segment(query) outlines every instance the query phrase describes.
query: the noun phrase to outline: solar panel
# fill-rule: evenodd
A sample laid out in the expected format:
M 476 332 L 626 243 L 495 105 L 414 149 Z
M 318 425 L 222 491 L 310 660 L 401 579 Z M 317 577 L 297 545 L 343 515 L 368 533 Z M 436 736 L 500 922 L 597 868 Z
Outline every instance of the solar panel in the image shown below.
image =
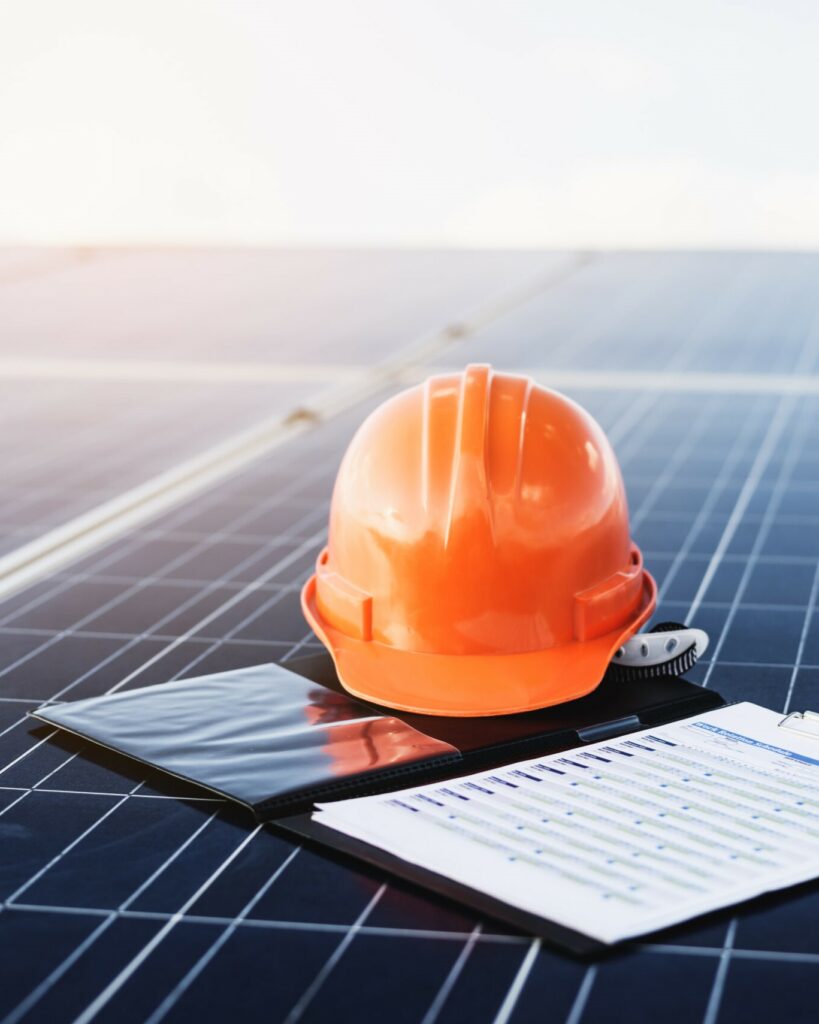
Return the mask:
M 811 885 L 651 937 L 592 965 L 571 960 L 522 935 L 361 867 L 296 845 L 213 796 L 28 724 L 24 712 L 45 700 L 70 700 L 319 650 L 300 615 L 297 591 L 324 540 L 328 501 L 337 462 L 360 418 L 386 391 L 299 435 L 208 490 L 0 603 L 0 899 L 0 1011 L 10 1021 L 247 1019 L 251 1020 L 530 1021 L 610 1022 L 656 1019 L 713 1023 L 813 1019 L 819 885 Z M 819 678 L 819 405 L 807 377 L 819 354 L 810 284 L 815 257 L 606 256 L 588 263 L 441 355 L 441 365 L 481 357 L 500 365 L 589 369 L 587 387 L 578 380 L 570 393 L 596 415 L 615 443 L 626 480 L 635 535 L 660 586 L 659 618 L 692 620 L 710 631 L 713 646 L 691 675 L 731 699 L 750 699 L 779 710 L 815 706 Z M 660 389 L 606 386 L 601 367 L 679 372 L 680 386 Z M 693 391 L 681 376 L 704 369 L 726 378 Z M 792 374 L 793 387 L 771 384 L 768 372 Z M 579 347 L 559 345 L 570 333 Z
M 304 402 L 320 384 L 296 381 L 242 385 L 178 382 L 131 382 L 104 380 L 28 381 L 21 392 L 20 381 L 0 381 L 0 421 L 6 428 L 0 435 L 0 458 L 4 471 L 4 502 L 0 517 L 0 553 L 9 551 L 163 472 L 227 437 L 278 411 L 283 414 L 295 403 Z

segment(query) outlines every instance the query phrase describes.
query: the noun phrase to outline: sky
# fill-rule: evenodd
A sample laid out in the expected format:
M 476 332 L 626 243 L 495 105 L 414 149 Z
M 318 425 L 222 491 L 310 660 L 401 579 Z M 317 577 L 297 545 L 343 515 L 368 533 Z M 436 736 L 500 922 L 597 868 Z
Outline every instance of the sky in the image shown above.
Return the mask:
M 805 0 L 650 0 L 182 0 L 0 0 L 0 244 L 216 244 L 357 246 L 819 248 L 819 4 Z

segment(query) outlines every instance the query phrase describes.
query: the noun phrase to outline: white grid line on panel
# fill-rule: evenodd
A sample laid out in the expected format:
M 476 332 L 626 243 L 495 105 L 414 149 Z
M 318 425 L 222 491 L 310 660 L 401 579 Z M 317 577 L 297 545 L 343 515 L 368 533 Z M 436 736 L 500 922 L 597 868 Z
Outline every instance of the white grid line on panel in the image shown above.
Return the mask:
M 482 927 L 480 923 L 475 925 L 467 938 L 459 955 L 443 982 L 429 1008 L 419 1024 L 435 1024 L 449 996 L 464 968 L 476 944 L 480 938 Z
M 530 939 L 528 948 L 523 957 L 517 972 L 494 1019 L 493 1024 L 507 1024 L 513 1012 L 528 979 L 541 948 L 541 939 Z
M 285 1019 L 285 1024 L 294 1024 L 301 1019 L 318 992 L 344 955 L 346 951 L 355 938 L 360 929 L 383 895 L 387 888 L 386 883 L 381 885 L 377 891 L 349 928 L 338 945 L 293 1007 Z

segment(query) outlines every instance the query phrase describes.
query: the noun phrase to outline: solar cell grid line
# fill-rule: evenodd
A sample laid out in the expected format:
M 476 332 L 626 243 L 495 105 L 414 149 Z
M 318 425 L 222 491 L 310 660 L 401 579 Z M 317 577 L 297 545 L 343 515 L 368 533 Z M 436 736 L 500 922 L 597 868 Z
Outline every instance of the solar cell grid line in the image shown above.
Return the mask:
M 229 541 L 242 540 L 250 542 L 262 542 L 269 539 L 269 535 L 244 529 L 239 531 L 229 530 L 208 532 L 203 530 L 188 530 L 171 528 L 167 530 L 142 528 L 134 531 L 134 535 L 146 541 L 168 539 L 191 542 L 211 538 L 217 541 Z M 299 509 L 305 512 L 315 508 L 315 502 L 309 502 L 301 503 L 290 500 L 287 507 L 293 510 Z M 243 509 L 246 503 L 239 503 Z M 71 572 L 68 568 L 62 572 Z
M 435 1024 L 445 1004 L 447 998 L 469 958 L 476 943 L 479 939 L 482 925 L 478 922 L 470 933 L 458 957 L 444 981 L 429 1008 L 419 1024 Z
M 754 960 L 774 962 L 819 964 L 819 955 L 807 953 L 785 953 L 775 950 L 766 950 L 746 949 L 734 947 L 731 951 L 731 959 L 742 960 Z M 698 956 L 710 958 L 719 958 L 723 952 L 722 948 L 687 946 L 663 947 L 657 947 L 650 943 L 640 944 L 640 948 L 648 952 L 658 952 L 682 956 Z
M 755 421 L 761 419 L 763 412 L 758 408 L 754 415 L 746 419 L 726 454 L 720 456 L 722 461 L 714 464 L 714 477 L 709 482 L 709 492 L 695 516 L 685 513 L 679 521 L 692 520 L 682 545 L 686 550 L 699 535 L 706 513 L 710 513 L 717 498 L 730 483 L 739 461 L 751 447 L 751 435 L 755 426 Z M 676 481 L 676 477 L 666 472 L 670 460 L 678 461 L 681 453 L 678 449 L 663 458 L 664 470 L 655 476 L 646 478 L 649 482 L 647 494 L 638 506 L 632 506 L 632 521 L 635 534 L 639 537 L 641 526 L 649 512 L 663 494 L 664 489 Z M 677 557 L 672 559 L 664 579 L 658 575 L 661 595 L 666 586 L 672 582 L 681 560 Z M 644 554 L 648 558 L 657 553 L 643 541 Z M 663 487 L 657 488 L 658 481 L 662 482 Z
M 689 612 L 690 617 L 695 614 L 740 524 L 752 497 L 774 453 L 779 441 L 796 405 L 794 396 L 784 396 L 779 402 L 742 489 L 715 551 L 704 573 Z
M 802 663 L 808 633 L 817 608 L 817 600 L 819 596 L 819 560 L 817 560 L 814 575 L 808 600 L 802 629 L 794 665 L 790 677 L 783 709 L 784 715 L 789 713 L 794 688 Z
M 37 789 L 41 783 L 44 783 L 59 771 L 71 760 L 73 755 L 69 755 L 66 759 L 50 770 L 35 783 L 33 787 L 24 787 L 25 792 L 30 792 Z M 0 813 L 3 813 L 8 809 L 6 808 Z M 128 795 L 133 795 L 133 790 L 132 792 Z M 115 794 L 118 796 L 122 794 Z
M 66 788 L 56 788 L 38 784 L 34 787 L 18 786 L 0 786 L 0 791 L 27 793 L 35 789 L 40 793 L 73 794 L 77 791 Z M 180 796 L 166 794 L 133 792 L 128 795 L 133 800 L 178 800 Z M 187 794 L 183 797 L 186 803 L 194 802 L 201 803 L 225 803 L 224 799 L 216 796 L 196 796 Z M 122 796 L 121 792 L 84 789 L 83 795 L 96 796 L 117 797 Z M 48 774 L 52 774 L 63 766 L 59 766 Z
M 541 948 L 541 940 L 537 938 L 532 938 L 519 967 L 493 1021 L 493 1024 L 507 1024 L 518 1000 L 519 996 L 525 985 L 533 965 Z
M 659 598 L 662 599 L 675 578 L 676 574 L 689 556 L 692 545 L 710 518 L 717 500 L 724 490 L 740 461 L 751 449 L 759 450 L 753 441 L 754 432 L 766 415 L 766 406 L 760 402 L 754 413 L 746 418 L 729 451 L 719 475 L 710 488 L 682 543 L 675 554 L 665 578 L 659 589 Z
M 54 579 L 69 580 L 73 583 L 84 583 L 92 581 L 129 587 L 143 579 L 152 587 L 182 590 L 215 581 L 192 576 L 179 575 L 173 576 L 163 576 L 147 573 L 143 576 L 128 574 L 99 573 L 87 571 L 74 573 L 65 572 L 57 574 Z M 270 582 L 259 588 L 275 593 L 296 589 L 296 584 L 278 584 Z M 220 581 L 224 589 L 229 590 L 241 589 L 242 583 L 231 581 Z M 255 537 L 253 543 L 260 545 L 267 543 L 270 538 Z M 18 627 L 28 631 L 37 632 L 39 627 Z M 194 541 L 198 543 L 205 539 L 203 535 L 198 535 Z M 232 539 L 225 536 L 221 540 L 230 543 Z M 303 540 L 308 538 L 302 536 L 293 539 Z M 236 544 L 231 544 L 232 550 L 237 550 Z M 98 635 L 111 635 L 109 631 Z M 89 635 L 95 631 L 88 630 Z M 135 635 L 125 633 L 119 635 Z
M 298 657 L 313 640 L 314 635 L 311 630 L 307 630 L 296 644 L 282 659 L 282 663 L 285 664 L 293 658 Z
M 632 316 L 625 325 L 625 339 L 623 329 L 607 335 L 601 342 L 612 344 L 619 350 L 624 341 L 628 348 L 627 364 L 632 367 L 653 366 L 660 356 L 664 369 L 679 369 L 680 352 L 689 352 L 693 342 L 699 350 L 718 336 L 718 329 L 725 316 L 714 321 L 714 304 L 703 302 L 700 309 L 685 327 L 685 344 L 677 347 L 672 357 L 677 361 L 673 367 L 668 367 L 668 354 L 663 349 L 673 347 L 673 332 L 671 345 L 661 346 L 657 344 L 657 338 L 650 333 L 640 334 L 645 324 L 652 325 L 673 323 L 675 319 L 675 304 L 687 313 L 690 303 L 684 289 L 678 285 L 670 290 L 667 279 L 658 278 L 658 288 L 651 308 L 647 309 L 640 305 L 634 307 Z M 720 303 L 720 309 L 729 308 L 733 298 L 729 293 L 727 304 Z M 573 358 L 564 360 L 564 365 L 578 365 L 577 360 Z M 596 353 L 591 353 L 592 362 Z M 736 282 L 732 286 L 736 291 Z
M 794 304 L 782 282 L 777 280 L 775 288 L 770 274 L 759 273 L 753 262 L 745 260 L 746 273 L 743 281 L 744 295 L 739 295 L 740 303 L 735 312 L 746 306 L 753 314 L 741 318 L 741 334 L 739 328 L 739 317 L 735 316 L 733 324 L 723 318 L 716 331 L 712 331 L 708 345 L 700 349 L 701 364 L 720 370 L 743 367 L 788 371 L 787 356 L 792 336 L 797 346 L 801 344 L 801 336 L 804 332 L 803 324 L 797 320 L 795 331 L 788 331 L 786 325 L 792 321 Z M 779 341 L 778 345 L 770 345 L 765 330 L 775 324 Z M 800 282 L 795 288 L 798 293 L 806 291 L 805 286 Z M 721 299 L 709 304 L 716 308 L 722 308 Z M 788 338 L 782 338 L 787 330 Z
M 387 889 L 387 884 L 383 883 L 347 931 L 341 941 L 284 1020 L 284 1024 L 295 1024 L 302 1018 L 329 975 L 340 960 L 370 914 Z
M 744 272 L 735 284 L 734 294 L 729 293 L 719 304 L 704 307 L 700 314 L 695 328 L 687 333 L 686 344 L 678 348 L 670 358 L 664 360 L 665 369 L 672 371 L 691 369 L 695 367 L 703 349 L 721 333 L 725 323 L 731 319 L 743 304 L 752 287 L 749 278 L 749 272 Z
M 578 990 L 570 1012 L 566 1020 L 566 1024 L 580 1024 L 585 1011 L 589 996 L 597 976 L 597 969 L 596 965 L 592 965 L 587 968 Z
M 193 636 L 197 629 L 207 624 L 234 606 L 245 596 L 259 589 L 267 579 L 279 572 L 284 567 L 296 561 L 306 552 L 315 550 L 320 542 L 326 535 L 326 527 L 322 527 L 313 536 L 308 538 L 293 551 L 272 566 L 256 580 L 249 583 L 221 605 L 175 639 L 165 648 L 142 666 L 132 672 L 107 692 L 114 693 L 137 677 L 147 667 L 154 664 L 177 646 Z
M 0 809 L 0 817 L 10 810 L 25 797 L 37 789 L 41 783 L 45 782 L 72 760 L 75 755 L 73 754 L 67 757 L 55 767 L 49 771 L 31 787 L 23 787 L 20 796 L 8 805 Z M 0 774 L 12 767 L 26 756 L 31 753 L 34 748 L 32 748 L 10 762 L 0 771 Z M 46 736 L 44 741 L 56 734 L 52 731 Z M 3 901 L 0 905 L 1 910 L 7 901 Z M 118 796 L 122 794 L 114 794 Z
M 17 797 L 9 802 L 7 805 L 0 809 L 0 818 L 19 803 L 28 793 L 28 789 L 23 789 Z M 5 908 L 0 904 L 0 913 Z
M 309 931 L 345 934 L 350 926 L 336 923 L 249 918 L 236 922 L 235 917 L 198 914 L 185 914 L 184 923 L 224 926 L 236 923 L 238 928 L 266 931 Z M 426 939 L 462 945 L 469 940 L 474 928 L 468 932 L 435 931 L 429 928 L 376 926 L 364 924 L 358 930 L 360 935 L 390 938 Z M 678 957 L 694 956 L 719 961 L 724 947 L 634 942 L 623 948 L 625 952 L 647 952 Z M 735 946 L 731 950 L 731 958 L 738 960 L 768 960 L 789 963 L 819 964 L 819 953 L 746 948 Z M 109 908 L 86 906 L 79 907 L 43 904 L 16 903 L 9 913 L 26 913 L 42 916 L 47 915 L 88 916 L 107 919 L 113 912 Z M 479 933 L 475 944 L 516 946 L 529 948 L 534 941 L 529 935 L 490 933 Z M 124 909 L 116 911 L 115 916 L 165 923 L 174 916 L 174 912 Z
M 737 926 L 737 920 L 735 916 L 729 923 L 726 933 L 724 944 L 719 956 L 714 982 L 703 1019 L 703 1024 L 716 1024 L 720 1009 L 726 978 L 730 965 L 730 960 L 733 949 Z
M 185 923 L 225 926 L 234 924 L 241 929 L 310 931 L 346 934 L 350 925 L 324 922 L 283 920 L 255 917 L 238 920 L 233 916 L 185 914 Z M 11 913 L 52 914 L 106 918 L 112 915 L 166 923 L 176 912 L 108 908 L 87 906 L 81 907 L 27 903 L 15 903 Z M 474 926 L 469 932 L 451 931 L 437 931 L 427 928 L 378 926 L 362 924 L 358 932 L 362 935 L 390 938 L 419 938 L 451 943 L 465 943 L 475 931 Z M 476 937 L 476 943 L 483 945 L 504 945 L 529 947 L 534 940 L 527 935 L 480 932 Z M 811 962 L 819 961 L 819 955 L 796 953 L 776 953 L 777 958 L 793 961 L 803 960 Z M 694 947 L 698 954 L 716 957 L 721 952 L 718 948 Z M 678 953 L 682 947 L 664 947 L 660 950 Z M 755 951 L 738 950 L 737 955 L 753 955 Z M 181 852 L 181 847 L 173 852 Z
M 702 441 L 702 436 L 711 426 L 719 412 L 718 402 L 712 400 L 696 420 L 694 428 L 687 433 L 678 448 L 669 457 L 664 468 L 653 480 L 649 490 L 638 511 L 630 516 L 633 531 L 637 530 L 640 524 L 652 510 L 654 502 L 675 477 L 682 463 Z
M 621 444 L 637 424 L 654 408 L 659 404 L 661 395 L 647 393 L 638 397 L 623 415 L 611 428 L 607 433 L 610 443 L 615 447 Z M 624 462 L 628 462 L 629 449 L 624 443 L 619 449 L 619 457 Z M 634 447 L 638 447 L 641 439 L 637 435 L 634 439 Z
M 795 404 L 780 405 L 785 411 L 780 418 L 778 429 L 779 436 L 792 418 L 796 420 L 796 427 L 772 489 L 766 503 L 764 512 L 737 586 L 734 592 L 722 630 L 713 643 L 713 647 L 702 685 L 708 687 L 714 667 L 717 663 L 725 641 L 733 623 L 757 560 L 770 530 L 775 521 L 780 502 L 788 485 L 803 443 L 806 417 L 804 407 L 801 416 Z M 746 494 L 745 487 L 736 505 L 743 508 L 736 521 L 737 525 L 752 496 L 752 489 Z M 756 461 L 748 479 L 753 481 L 753 490 L 759 484 L 764 467 L 757 469 Z M 692 619 L 701 600 L 702 584 L 696 593 L 689 610 L 689 617 Z M 715 559 L 721 559 L 730 540 L 723 545 L 724 533 L 715 553 Z M 773 453 L 772 447 L 766 454 L 765 466 Z M 726 534 L 733 524 L 733 515 L 726 528 Z M 708 568 L 714 565 L 714 572 L 719 562 L 711 561 Z
M 815 311 L 815 298 L 809 293 L 810 281 L 802 282 L 796 291 L 802 304 L 796 308 L 780 285 L 775 290 L 764 273 L 754 283 L 749 305 L 753 316 L 743 318 L 740 326 L 739 308 L 735 309 L 734 323 L 724 321 L 711 328 L 700 351 L 700 366 L 722 370 L 734 368 L 791 372 L 793 365 L 793 351 L 801 345 L 806 325 Z M 698 324 L 688 309 L 725 309 L 724 266 L 711 260 L 714 281 L 705 285 L 700 283 L 690 295 L 680 292 L 686 301 L 678 311 L 669 300 L 657 310 L 641 309 L 639 317 L 622 325 L 615 324 L 605 340 L 607 345 L 586 353 L 584 361 L 606 369 L 621 366 L 637 367 L 666 366 L 669 346 L 689 350 L 691 336 L 701 333 L 702 317 Z M 574 312 L 582 319 L 585 312 L 578 302 Z M 715 284 L 722 287 L 722 293 L 713 293 Z M 770 323 L 770 333 L 763 332 L 766 323 Z M 630 287 L 627 277 L 620 286 Z M 566 360 L 563 365 L 570 365 L 572 360 Z
M 108 469 L 105 465 L 105 460 L 98 457 L 99 453 L 86 452 L 86 464 L 98 464 L 95 473 L 101 480 L 89 479 L 86 471 L 82 479 L 76 480 L 76 466 L 71 467 L 70 487 L 61 476 L 62 492 L 59 501 L 41 501 L 37 516 L 43 528 L 58 529 L 71 524 L 76 515 L 93 515 L 95 508 L 100 515 L 111 511 L 104 504 L 113 500 L 115 495 L 122 495 L 126 501 L 133 494 L 135 502 L 140 496 L 139 487 L 164 486 L 167 482 L 163 476 L 157 480 L 157 475 L 170 472 L 168 464 L 174 454 L 174 444 L 161 424 L 155 424 L 140 433 L 163 440 L 157 447 L 160 457 L 146 460 L 144 450 L 137 452 L 131 451 L 131 460 L 124 464 L 120 443 L 116 444 L 116 453 Z M 177 448 L 173 462 L 178 463 L 181 457 L 189 458 L 194 447 L 198 453 L 202 448 L 201 430 L 197 428 L 191 432 L 192 443 L 185 441 L 184 451 Z M 133 464 L 140 466 L 139 479 L 133 474 Z M 129 484 L 137 487 L 136 491 L 127 489 Z M 231 437 L 237 437 L 235 430 L 230 430 Z M 73 501 L 73 494 L 78 495 L 77 501 Z M 42 547 L 44 538 L 38 538 Z M 59 533 L 54 540 L 55 545 L 59 538 Z M 272 416 L 268 408 L 268 420 Z M 212 426 L 209 433 L 215 433 Z M 29 501 L 35 500 L 30 494 Z
M 28 477 L 27 484 L 31 487 L 33 480 L 41 480 L 39 470 L 50 468 L 61 461 L 65 453 L 52 445 L 41 445 L 32 449 L 28 446 L 12 455 L 10 463 L 4 459 L 5 469 L 13 476 L 21 468 Z M 76 452 L 98 449 L 101 440 L 105 445 L 111 442 L 108 434 L 100 438 L 99 422 L 90 419 L 79 424 L 72 423 L 72 447 Z M 66 413 L 75 407 L 75 399 L 91 396 L 74 396 L 69 394 L 66 389 L 56 385 L 43 389 L 44 402 L 39 419 L 48 423 L 48 414 L 54 415 L 54 397 L 67 400 Z M 149 427 L 154 411 L 154 406 L 142 404 L 128 409 L 129 422 L 137 428 Z M 165 439 L 146 432 L 140 438 L 140 443 L 149 449 L 161 448 Z M 115 452 L 108 452 L 108 466 L 115 460 Z M 105 459 L 105 452 L 95 452 L 95 459 Z M 43 481 L 47 487 L 49 481 Z M 37 422 L 32 414 L 31 419 Z
M 150 629 L 140 633 L 128 633 L 120 631 L 105 631 L 83 630 L 72 631 L 70 635 L 73 639 L 137 641 L 172 641 L 178 638 L 179 632 L 169 629 Z M 289 641 L 254 637 L 250 639 L 236 636 L 224 641 L 226 645 L 235 647 L 250 646 L 270 649 L 271 654 L 288 648 Z M 16 630 L 6 627 L 0 630 L 0 635 L 9 636 L 52 637 L 56 631 L 47 629 L 23 628 Z M 279 588 L 261 584 L 257 592 L 276 594 L 284 601 L 299 594 L 301 589 L 297 586 Z M 0 696 L 0 703 L 13 703 L 38 704 L 63 703 L 61 698 L 28 698 Z M 752 607 L 764 610 L 780 610 L 790 608 L 790 605 L 746 603 L 746 607 Z M 204 633 L 193 638 L 196 642 L 204 644 L 222 639 L 214 632 Z M 76 677 L 71 681 L 79 685 L 88 678 L 88 674 L 83 674 L 83 678 Z M 235 592 L 241 589 L 239 585 L 224 589 Z M 96 669 L 104 665 L 101 659 L 91 668 Z M 715 607 L 726 606 L 713 601 L 709 606 Z M 114 652 L 118 658 L 123 652 L 119 649 Z M 320 646 L 319 640 L 310 641 Z M 105 664 L 109 664 L 111 659 L 107 658 Z
M 729 612 L 733 606 L 734 612 L 730 614 L 732 618 L 738 607 L 749 607 L 748 603 L 741 600 L 744 595 L 745 586 L 743 585 L 742 593 L 738 596 L 735 585 L 733 588 L 731 601 L 719 602 L 704 600 L 700 601 L 700 607 L 725 607 Z M 767 528 L 760 539 L 753 557 L 753 562 L 748 566 L 748 556 L 732 556 L 734 562 L 746 569 L 746 583 L 753 572 L 755 565 L 759 563 L 761 557 L 760 553 L 767 530 Z M 727 663 L 724 658 L 718 657 L 721 650 L 722 641 L 731 622 L 727 622 L 720 627 L 718 644 L 714 645 L 707 660 L 709 674 L 718 659 L 722 665 Z M 747 510 L 741 519 L 742 525 L 757 523 L 762 524 L 765 520 L 765 516 L 749 516 Z M 776 610 L 777 606 L 771 602 L 759 603 L 760 607 L 770 611 Z M 781 499 L 782 489 L 787 484 L 781 482 L 779 489 Z M 725 561 L 729 556 L 725 556 L 724 549 L 720 561 Z M 781 560 L 778 558 L 774 560 L 774 564 L 781 564 Z M 692 603 L 687 614 L 691 614 Z M 793 606 L 782 606 L 787 610 Z M 766 513 L 770 519 L 770 511 Z M 813 561 L 808 560 L 812 566 Z M 791 450 L 795 447 L 791 444 Z M 713 564 L 713 555 L 711 561 Z M 759 533 L 758 529 L 755 533 Z

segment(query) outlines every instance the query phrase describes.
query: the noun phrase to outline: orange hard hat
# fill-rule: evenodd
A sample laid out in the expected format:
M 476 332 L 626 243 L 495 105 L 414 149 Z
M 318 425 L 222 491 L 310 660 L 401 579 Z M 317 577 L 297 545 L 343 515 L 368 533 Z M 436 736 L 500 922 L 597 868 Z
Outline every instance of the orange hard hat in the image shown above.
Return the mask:
M 526 378 L 492 371 L 488 365 L 471 365 L 462 373 L 436 376 L 387 400 L 368 417 L 351 441 L 337 475 L 330 513 L 329 540 L 301 594 L 306 619 L 333 657 L 340 680 L 350 693 L 372 702 L 417 713 L 459 716 L 495 715 L 528 711 L 581 697 L 598 686 L 615 651 L 648 619 L 656 603 L 656 586 L 630 536 L 624 485 L 613 450 L 599 425 L 575 402 Z

